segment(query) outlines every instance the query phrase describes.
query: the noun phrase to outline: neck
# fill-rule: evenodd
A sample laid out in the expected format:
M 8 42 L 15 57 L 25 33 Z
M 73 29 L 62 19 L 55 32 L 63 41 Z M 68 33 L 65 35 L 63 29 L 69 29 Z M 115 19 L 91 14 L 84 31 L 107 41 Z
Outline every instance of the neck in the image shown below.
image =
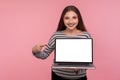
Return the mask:
M 80 33 L 82 31 L 75 29 L 71 30 L 67 29 L 63 32 L 69 35 L 75 35 Z
M 76 32 L 78 30 L 76 29 L 71 29 L 73 30 L 67 29 L 64 31 L 67 33 L 71 33 L 71 34 Z

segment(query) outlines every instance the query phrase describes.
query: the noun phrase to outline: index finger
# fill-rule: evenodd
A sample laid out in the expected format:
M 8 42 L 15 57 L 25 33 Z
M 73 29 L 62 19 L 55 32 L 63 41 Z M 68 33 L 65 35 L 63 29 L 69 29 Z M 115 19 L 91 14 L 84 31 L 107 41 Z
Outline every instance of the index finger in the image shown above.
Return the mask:
M 46 44 L 45 44 L 41 45 L 39 46 L 42 47 L 46 46 Z

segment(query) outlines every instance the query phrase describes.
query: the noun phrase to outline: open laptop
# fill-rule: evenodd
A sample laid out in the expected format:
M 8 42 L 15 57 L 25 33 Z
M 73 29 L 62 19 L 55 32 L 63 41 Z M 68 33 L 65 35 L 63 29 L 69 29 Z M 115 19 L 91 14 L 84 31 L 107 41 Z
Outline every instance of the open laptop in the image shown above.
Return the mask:
M 54 68 L 73 68 L 88 69 L 95 69 L 94 65 L 93 64 L 93 39 L 91 38 L 88 39 L 84 38 L 56 38 L 55 47 L 55 55 L 54 64 L 51 66 Z

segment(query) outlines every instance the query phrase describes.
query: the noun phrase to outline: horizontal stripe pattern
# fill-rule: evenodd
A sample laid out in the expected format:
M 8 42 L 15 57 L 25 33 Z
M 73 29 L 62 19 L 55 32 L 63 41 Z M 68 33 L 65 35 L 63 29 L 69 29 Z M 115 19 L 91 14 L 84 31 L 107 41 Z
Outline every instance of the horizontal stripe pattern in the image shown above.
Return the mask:
M 83 32 L 82 34 L 74 36 L 70 36 L 65 34 L 65 33 L 62 32 L 64 31 L 57 31 L 59 32 L 55 32 L 51 37 L 49 40 L 47 45 L 45 49 L 39 53 L 35 54 L 34 52 L 34 54 L 37 58 L 46 59 L 52 52 L 55 48 L 55 39 L 58 38 L 91 38 L 90 34 L 87 32 Z M 59 76 L 70 79 L 73 79 L 83 77 L 86 75 L 86 70 L 85 69 L 81 69 L 77 72 L 73 69 L 60 69 L 56 68 L 58 69 L 52 69 L 53 71 L 54 72 Z

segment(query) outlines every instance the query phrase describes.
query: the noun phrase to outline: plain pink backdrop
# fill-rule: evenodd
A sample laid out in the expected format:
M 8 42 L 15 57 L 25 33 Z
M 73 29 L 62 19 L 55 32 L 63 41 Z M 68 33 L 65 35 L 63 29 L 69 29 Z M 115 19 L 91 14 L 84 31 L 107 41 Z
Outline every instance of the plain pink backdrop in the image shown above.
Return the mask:
M 120 30 L 119 32 L 120 26 L 120 0 L 0 0 L 0 80 L 50 80 L 51 78 L 51 65 L 53 61 L 54 56 L 53 52 L 46 60 L 41 60 L 36 58 L 33 56 L 31 51 L 33 46 L 38 43 L 47 43 L 48 40 L 53 33 L 56 29 L 63 9 L 68 5 L 74 5 L 79 8 L 80 11 L 82 15 L 86 27 L 92 36 L 94 40 L 94 65 L 96 66 L 96 70 L 87 70 L 88 80 L 120 80 L 120 63 L 119 65 L 120 57 Z

